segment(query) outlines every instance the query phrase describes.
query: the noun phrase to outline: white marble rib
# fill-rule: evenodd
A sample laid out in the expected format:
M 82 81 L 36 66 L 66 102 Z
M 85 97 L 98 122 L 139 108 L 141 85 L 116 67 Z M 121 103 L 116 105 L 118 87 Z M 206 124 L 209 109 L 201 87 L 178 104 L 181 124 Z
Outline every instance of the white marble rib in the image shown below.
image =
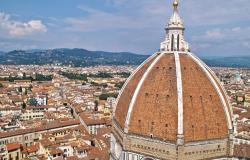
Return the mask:
M 187 54 L 203 69 L 203 70 L 209 78 L 211 83 L 212 83 L 220 98 L 221 102 L 223 106 L 224 111 L 226 115 L 228 126 L 229 129 L 232 129 L 232 125 L 230 116 L 227 105 L 226 106 L 226 102 L 217 84 L 215 80 L 212 76 L 208 71 L 206 67 L 204 66 L 202 61 L 197 57 L 194 54 L 190 53 L 191 54 Z
M 148 75 L 155 65 L 160 59 L 164 54 L 162 52 L 151 64 L 144 74 L 138 85 L 132 98 L 131 102 L 129 106 L 128 112 L 126 117 L 125 126 L 124 132 L 127 133 L 128 133 L 129 124 L 130 122 L 131 114 L 133 110 L 134 105 L 136 101 L 138 95 L 143 83 L 147 77 Z
M 176 68 L 177 85 L 177 92 L 178 108 L 178 135 L 183 135 L 183 96 L 182 79 L 181 66 L 180 61 L 179 54 L 178 52 L 174 52 Z
M 216 81 L 217 81 L 220 86 L 221 84 L 221 82 L 220 81 L 215 74 L 211 69 L 212 68 L 210 68 L 202 61 L 201 61 L 203 65 L 204 65 L 206 69 L 210 71 L 210 72 L 213 76 L 215 80 Z M 227 95 L 224 87 L 222 85 L 221 87 L 222 89 L 225 94 L 225 97 L 229 103 L 229 101 L 229 99 Z M 232 108 L 230 104 L 230 103 L 228 104 L 230 105 L 229 108 L 229 112 L 231 113 L 228 113 L 232 116 L 230 117 L 233 117 L 233 113 Z M 196 57 L 198 56 L 193 55 Z
M 147 59 L 138 67 L 137 68 L 132 74 L 131 76 L 130 74 L 130 76 L 126 81 L 121 90 L 119 93 L 118 97 L 117 97 L 115 106 L 117 106 L 117 105 L 122 94 L 127 85 L 134 76 L 143 66 L 157 55 L 157 53 L 154 54 Z M 113 112 L 114 113 L 115 113 L 116 107 L 115 108 Z

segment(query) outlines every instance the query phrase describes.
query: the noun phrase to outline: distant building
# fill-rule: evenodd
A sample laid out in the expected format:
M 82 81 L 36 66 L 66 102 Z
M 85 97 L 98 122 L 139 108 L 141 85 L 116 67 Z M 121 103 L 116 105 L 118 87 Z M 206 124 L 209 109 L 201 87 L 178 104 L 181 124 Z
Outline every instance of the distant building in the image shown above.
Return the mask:
M 21 144 L 19 143 L 13 142 L 15 143 L 10 143 L 6 145 L 6 149 L 5 150 L 2 154 L 0 152 L 0 155 L 2 155 L 1 159 L 6 160 L 20 160 L 22 158 L 21 151 Z
M 35 98 L 37 102 L 38 105 L 43 106 L 47 105 L 47 96 L 45 95 L 40 95 Z
M 16 88 L 21 87 L 23 87 L 28 88 L 32 83 L 32 81 L 30 80 L 14 80 L 14 83 Z
M 107 100 L 107 105 L 108 103 L 107 107 L 113 109 L 114 109 L 116 100 L 116 98 L 112 97 L 108 97 Z
M 21 120 L 28 120 L 39 119 L 43 119 L 44 117 L 44 113 L 42 112 L 35 112 L 29 110 L 25 111 L 25 112 L 21 114 L 20 119 Z
M 72 121 L 63 122 L 57 123 L 59 122 L 51 122 L 41 127 L 30 129 L 21 129 L 13 131 L 5 132 L 1 132 L 0 135 L 0 150 L 2 150 L 6 144 L 11 143 L 17 142 L 27 146 L 33 145 L 33 144 L 35 140 L 39 140 L 40 136 L 40 134 L 46 132 L 50 131 L 54 131 L 66 128 L 71 128 L 76 127 L 79 125 L 79 121 L 71 120 Z
M 12 106 L 14 107 L 8 107 L 0 108 L 0 114 L 3 116 L 10 114 L 15 115 L 20 115 L 21 113 L 21 109 L 22 108 L 18 107 Z
M 250 91 L 249 91 L 245 93 L 245 98 L 244 101 L 245 99 L 245 104 L 243 104 L 247 107 L 250 107 Z
M 87 129 L 90 134 L 97 134 L 97 129 L 100 128 L 105 128 L 110 127 L 110 122 L 109 124 L 107 120 L 103 118 L 99 118 L 84 112 L 83 112 L 79 114 L 80 121 L 82 125 Z

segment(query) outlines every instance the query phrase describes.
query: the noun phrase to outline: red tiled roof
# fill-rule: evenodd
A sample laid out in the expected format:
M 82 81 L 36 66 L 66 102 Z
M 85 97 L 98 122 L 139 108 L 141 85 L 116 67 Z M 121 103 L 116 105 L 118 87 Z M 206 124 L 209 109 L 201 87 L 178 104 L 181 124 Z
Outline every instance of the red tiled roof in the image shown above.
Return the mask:
M 13 143 L 6 144 L 6 147 L 8 152 L 20 149 L 21 148 L 21 144 L 19 143 L 15 143 L 17 142 Z
M 29 146 L 28 146 L 23 149 L 23 152 L 32 153 L 36 153 L 39 149 L 39 145 L 37 144 Z
M 78 157 L 76 156 L 69 156 L 71 157 L 67 157 L 66 160 L 78 160 Z
M 235 145 L 234 148 L 234 157 L 245 158 L 250 158 L 250 145 L 243 144 L 241 145 Z
M 80 118 L 85 122 L 87 126 L 91 125 L 95 125 L 106 124 L 107 121 L 106 120 L 102 118 L 103 119 L 97 118 L 95 119 L 94 117 L 93 119 L 91 115 L 84 112 L 83 112 L 79 114 Z
M 61 149 L 57 148 L 51 148 L 49 151 L 49 153 L 53 155 L 56 154 L 62 154 L 63 152 Z
M 5 138 L 13 136 L 22 135 L 30 133 L 39 132 L 41 131 L 54 129 L 59 128 L 75 125 L 77 125 L 81 123 L 77 120 L 70 120 L 72 121 L 68 121 L 62 122 L 54 121 L 42 126 L 42 127 L 31 129 L 23 129 L 7 132 L 1 132 L 0 134 L 0 138 Z

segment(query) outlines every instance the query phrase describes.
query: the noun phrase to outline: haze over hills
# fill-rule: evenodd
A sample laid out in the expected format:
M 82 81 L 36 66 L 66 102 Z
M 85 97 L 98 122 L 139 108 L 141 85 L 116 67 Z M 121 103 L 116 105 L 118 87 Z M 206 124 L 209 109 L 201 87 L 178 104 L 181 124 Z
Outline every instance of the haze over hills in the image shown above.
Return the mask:
M 0 54 L 0 64 L 17 65 L 25 64 L 26 65 L 34 64 L 41 65 L 49 64 L 68 65 L 76 66 L 77 67 L 82 66 L 105 65 L 135 65 L 139 64 L 145 60 L 149 56 L 145 55 L 139 55 L 131 53 L 125 52 L 118 53 L 98 51 L 90 51 L 83 49 L 54 49 L 52 50 L 31 50 L 27 51 L 17 50 L 5 53 L 6 54 Z
M 138 65 L 144 61 L 150 55 L 143 55 L 126 52 L 119 52 L 117 53 L 113 52 L 95 51 L 91 51 L 84 49 L 55 49 L 51 50 L 16 50 L 8 52 L 0 52 L 0 64 L 11 65 L 43 65 L 48 64 L 69 65 L 79 67 L 99 65 Z M 236 56 L 234 57 L 208 57 L 201 59 L 210 66 L 215 67 L 237 67 L 250 68 L 250 56 Z
M 212 67 L 226 67 L 243 68 L 250 68 L 250 56 L 233 56 L 229 57 L 210 57 L 202 58 L 203 61 L 207 64 Z

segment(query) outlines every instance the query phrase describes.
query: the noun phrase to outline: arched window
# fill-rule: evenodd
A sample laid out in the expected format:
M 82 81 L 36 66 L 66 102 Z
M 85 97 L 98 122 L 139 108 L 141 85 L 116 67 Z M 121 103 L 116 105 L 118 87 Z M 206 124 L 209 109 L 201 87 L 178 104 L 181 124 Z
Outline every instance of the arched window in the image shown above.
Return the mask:
M 172 35 L 171 40 L 171 51 L 174 51 L 174 35 Z
M 144 158 L 143 160 L 155 160 L 151 158 L 146 157 L 148 158 Z

